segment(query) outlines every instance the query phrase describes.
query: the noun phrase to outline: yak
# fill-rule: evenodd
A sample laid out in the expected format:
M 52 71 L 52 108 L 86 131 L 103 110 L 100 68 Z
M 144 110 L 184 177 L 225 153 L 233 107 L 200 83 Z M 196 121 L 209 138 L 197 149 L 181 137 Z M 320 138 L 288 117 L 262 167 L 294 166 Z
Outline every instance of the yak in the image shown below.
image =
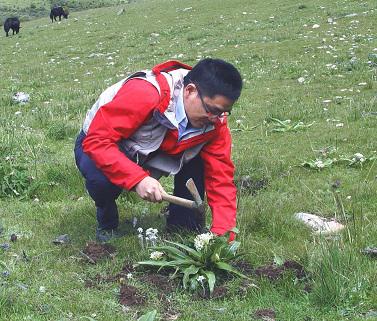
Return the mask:
M 18 17 L 9 17 L 11 18 L 7 18 L 4 23 L 4 30 L 6 34 L 6 37 L 8 37 L 8 34 L 9 32 L 11 28 L 14 36 L 15 32 L 17 34 L 19 33 L 20 25 L 20 21 Z
M 51 21 L 54 22 L 54 20 L 57 21 L 56 18 L 59 17 L 59 21 L 61 21 L 61 17 L 63 16 L 66 20 L 68 17 L 68 10 L 60 6 L 58 6 L 53 8 L 52 7 L 50 14 Z

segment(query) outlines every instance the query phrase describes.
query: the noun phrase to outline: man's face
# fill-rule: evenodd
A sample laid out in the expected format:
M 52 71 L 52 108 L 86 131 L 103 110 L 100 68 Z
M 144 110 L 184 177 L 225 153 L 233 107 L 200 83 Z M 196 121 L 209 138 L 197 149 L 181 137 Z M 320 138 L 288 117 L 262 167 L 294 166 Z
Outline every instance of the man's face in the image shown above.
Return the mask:
M 212 98 L 208 97 L 202 95 L 199 88 L 195 84 L 189 83 L 184 89 L 183 96 L 183 100 L 186 114 L 189 120 L 191 125 L 196 128 L 202 128 L 210 124 L 217 122 L 222 115 L 231 111 L 234 102 L 226 97 L 221 95 L 216 95 Z

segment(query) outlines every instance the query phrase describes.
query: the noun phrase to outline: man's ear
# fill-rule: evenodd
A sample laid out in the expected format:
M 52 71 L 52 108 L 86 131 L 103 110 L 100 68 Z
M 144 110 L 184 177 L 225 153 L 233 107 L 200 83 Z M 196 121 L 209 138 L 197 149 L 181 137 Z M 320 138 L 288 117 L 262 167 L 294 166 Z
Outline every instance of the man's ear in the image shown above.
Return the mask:
M 184 88 L 184 92 L 183 90 L 184 96 L 185 98 L 189 98 L 190 97 L 197 94 L 197 90 L 195 85 L 191 83 L 187 84 Z

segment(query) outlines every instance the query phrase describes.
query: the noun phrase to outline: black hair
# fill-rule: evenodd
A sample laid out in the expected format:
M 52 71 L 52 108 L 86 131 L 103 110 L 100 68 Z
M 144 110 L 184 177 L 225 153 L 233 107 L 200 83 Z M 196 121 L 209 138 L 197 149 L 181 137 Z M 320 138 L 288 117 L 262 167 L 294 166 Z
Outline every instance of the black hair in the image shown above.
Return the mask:
M 220 59 L 207 58 L 202 60 L 194 66 L 184 78 L 184 87 L 190 83 L 193 83 L 198 86 L 203 95 L 211 98 L 217 95 L 222 95 L 235 102 L 240 96 L 242 88 L 242 79 L 238 70 L 231 64 Z

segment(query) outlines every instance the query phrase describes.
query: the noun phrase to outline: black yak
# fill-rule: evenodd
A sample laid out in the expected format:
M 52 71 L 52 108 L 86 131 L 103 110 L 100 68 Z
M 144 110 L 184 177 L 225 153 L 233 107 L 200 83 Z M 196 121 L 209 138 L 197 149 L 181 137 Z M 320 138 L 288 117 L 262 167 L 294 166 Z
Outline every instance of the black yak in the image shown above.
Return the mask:
M 60 6 L 58 6 L 53 8 L 52 7 L 50 14 L 51 21 L 54 22 L 54 19 L 56 22 L 56 18 L 59 17 L 59 21 L 61 21 L 61 17 L 63 16 L 66 20 L 68 17 L 68 10 Z
M 9 30 L 12 29 L 13 35 L 16 33 L 17 34 L 19 33 L 20 25 L 20 20 L 16 17 L 6 18 L 4 25 L 4 30 L 6 34 L 6 37 L 8 37 Z

